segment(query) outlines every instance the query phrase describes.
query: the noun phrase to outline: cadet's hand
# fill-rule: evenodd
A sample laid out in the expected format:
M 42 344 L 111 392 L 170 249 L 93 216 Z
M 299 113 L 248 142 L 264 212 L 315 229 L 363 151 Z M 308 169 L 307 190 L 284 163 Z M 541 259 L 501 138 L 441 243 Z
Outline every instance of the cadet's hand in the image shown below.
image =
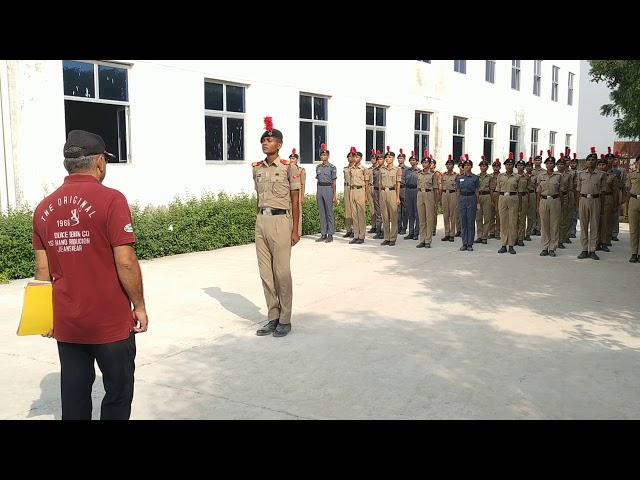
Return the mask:
M 336 196 L 333 196 L 332 202 L 333 200 L 333 204 L 337 204 L 337 200 Z
M 400 206 L 401 205 L 401 201 L 398 197 L 396 204 L 397 202 L 397 206 Z
M 47 334 L 43 334 L 41 335 L 42 337 L 51 338 L 53 337 L 53 332 L 54 332 L 53 328 L 49 330 Z
M 147 331 L 148 327 L 148 319 L 146 311 L 142 309 L 134 309 L 133 314 L 134 314 L 135 322 L 133 329 L 134 332 L 138 333 L 142 333 Z
M 297 231 L 292 231 L 291 238 L 291 246 L 295 246 L 299 241 L 300 240 L 300 236 L 298 235 Z
M 477 209 L 479 212 L 480 210 L 480 205 L 478 202 L 476 210 Z

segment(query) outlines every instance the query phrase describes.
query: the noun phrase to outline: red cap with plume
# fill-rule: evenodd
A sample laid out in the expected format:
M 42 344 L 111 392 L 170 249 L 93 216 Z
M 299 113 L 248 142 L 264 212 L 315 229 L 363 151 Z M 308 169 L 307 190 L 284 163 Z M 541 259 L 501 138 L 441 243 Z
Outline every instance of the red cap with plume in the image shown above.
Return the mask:
M 320 147 L 321 152 L 327 151 L 326 150 L 326 144 L 324 143 L 322 143 Z
M 508 159 L 513 160 L 513 152 L 509 152 L 509 156 Z
M 423 157 L 427 157 L 429 156 L 429 152 L 428 149 L 425 149 L 423 153 Z
M 550 148 L 549 150 L 547 150 L 548 157 L 551 157 L 552 155 Z
M 570 153 L 571 153 L 571 149 L 569 148 L 567 148 L 566 156 L 569 157 Z
M 401 147 L 399 150 L 399 154 L 402 155 L 403 155 L 403 150 Z
M 574 151 L 573 155 L 573 159 L 576 159 L 577 155 Z
M 452 160 L 452 156 L 450 153 L 448 156 L 448 160 Z
M 350 153 L 353 154 L 355 154 L 356 153 L 356 149 L 353 145 L 350 149 Z
M 596 154 L 596 147 L 594 147 L 592 146 L 590 150 L 591 152 L 591 154 Z
M 525 153 L 521 152 L 519 154 L 519 159 L 522 160 L 524 159 L 524 154 Z
M 296 148 L 293 148 L 291 153 L 292 157 L 294 155 L 296 155 Z
M 272 117 L 268 116 L 266 117 L 264 117 L 264 121 L 265 129 L 267 132 L 272 132 L 273 130 L 273 122 Z

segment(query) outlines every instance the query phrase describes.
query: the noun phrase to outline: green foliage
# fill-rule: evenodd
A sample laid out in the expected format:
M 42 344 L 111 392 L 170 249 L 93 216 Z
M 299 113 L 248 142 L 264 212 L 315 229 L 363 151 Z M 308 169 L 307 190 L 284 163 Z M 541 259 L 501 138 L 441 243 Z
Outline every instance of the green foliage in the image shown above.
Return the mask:
M 590 78 L 596 82 L 605 82 L 612 91 L 610 95 L 612 103 L 601 106 L 601 113 L 605 116 L 616 116 L 614 123 L 615 132 L 621 137 L 633 139 L 640 139 L 640 60 L 591 60 Z
M 25 209 L 11 211 L 6 215 L 0 215 L 0 284 L 4 278 L 9 279 L 26 278 L 34 275 L 35 263 L 35 256 L 31 246 L 32 234 L 32 212 Z

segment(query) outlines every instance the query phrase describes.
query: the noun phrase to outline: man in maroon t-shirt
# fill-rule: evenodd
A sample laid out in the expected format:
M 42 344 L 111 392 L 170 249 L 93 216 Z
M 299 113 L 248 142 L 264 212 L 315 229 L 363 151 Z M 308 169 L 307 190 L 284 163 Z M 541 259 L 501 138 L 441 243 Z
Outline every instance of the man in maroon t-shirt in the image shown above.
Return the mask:
M 36 280 L 51 280 L 53 285 L 53 329 L 45 336 L 57 339 L 61 370 L 61 389 L 62 419 L 91 419 L 92 409 L 91 391 L 95 376 L 94 360 L 103 374 L 105 394 L 101 407 L 101 419 L 129 419 L 133 396 L 136 347 L 134 333 L 145 332 L 148 325 L 140 267 L 133 246 L 135 240 L 128 202 L 122 193 L 102 185 L 106 172 L 107 157 L 115 157 L 106 151 L 103 139 L 98 135 L 80 130 L 70 131 L 64 147 L 64 165 L 69 174 L 59 188 L 40 203 L 34 212 L 32 241 L 36 260 Z

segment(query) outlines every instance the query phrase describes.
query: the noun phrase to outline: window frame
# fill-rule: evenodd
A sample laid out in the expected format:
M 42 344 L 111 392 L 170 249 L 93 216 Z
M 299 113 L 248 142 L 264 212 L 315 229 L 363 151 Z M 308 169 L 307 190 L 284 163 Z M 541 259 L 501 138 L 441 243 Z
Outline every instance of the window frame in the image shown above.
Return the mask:
M 215 117 L 222 118 L 222 136 L 224 140 L 223 145 L 223 159 L 219 160 L 211 160 L 206 158 L 206 126 L 205 129 L 205 136 L 204 140 L 205 146 L 205 164 L 212 164 L 216 165 L 227 164 L 241 164 L 245 163 L 247 159 L 246 148 L 246 94 L 248 85 L 240 83 L 208 78 L 204 78 L 203 84 L 203 104 L 205 104 L 204 91 L 204 84 L 209 83 L 221 84 L 223 87 L 222 99 L 223 97 L 223 110 L 213 110 L 204 108 L 204 116 Z M 243 159 L 228 160 L 228 136 L 227 122 L 228 118 L 242 119 L 244 127 L 243 144 Z M 243 112 L 230 112 L 226 110 L 227 104 L 227 99 L 226 90 L 227 86 L 241 87 L 244 89 L 243 102 Z
M 299 101 L 301 96 L 306 96 L 311 98 L 311 118 L 302 118 L 299 111 L 298 116 L 298 127 L 300 131 L 301 123 L 311 123 L 311 131 L 312 139 L 315 139 L 315 130 L 316 126 L 325 126 L 325 140 L 326 144 L 329 144 L 329 101 L 331 97 L 327 95 L 318 94 L 300 91 L 298 97 Z M 322 120 L 314 119 L 315 108 L 314 103 L 314 98 L 320 98 L 325 100 L 326 104 L 325 106 L 326 110 L 326 120 Z M 313 158 L 311 162 L 302 162 L 302 149 L 301 138 L 299 138 L 299 149 L 298 153 L 300 156 L 300 164 L 311 165 L 321 163 L 319 157 L 319 151 L 320 145 L 317 146 L 318 152 L 314 152 Z

